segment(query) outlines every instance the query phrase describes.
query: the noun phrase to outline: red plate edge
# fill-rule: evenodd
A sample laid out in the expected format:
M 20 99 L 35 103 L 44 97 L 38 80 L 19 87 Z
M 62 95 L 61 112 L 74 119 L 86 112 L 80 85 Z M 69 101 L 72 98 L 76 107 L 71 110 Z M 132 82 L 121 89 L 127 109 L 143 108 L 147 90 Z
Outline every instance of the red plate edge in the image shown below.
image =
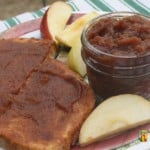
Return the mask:
M 36 19 L 29 21 L 23 23 L 15 26 L 9 29 L 2 33 L 0 37 L 5 39 L 12 38 L 16 38 L 23 35 L 28 33 L 31 32 L 35 31 L 36 30 L 40 29 L 40 25 L 42 18 L 37 18 L 39 19 Z

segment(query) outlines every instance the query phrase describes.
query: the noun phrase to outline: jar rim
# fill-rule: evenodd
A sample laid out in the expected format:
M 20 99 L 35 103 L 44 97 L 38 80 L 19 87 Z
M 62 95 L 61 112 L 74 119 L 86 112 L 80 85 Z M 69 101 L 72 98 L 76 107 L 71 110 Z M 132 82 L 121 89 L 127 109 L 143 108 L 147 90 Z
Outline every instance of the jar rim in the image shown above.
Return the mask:
M 95 47 L 87 40 L 86 36 L 91 26 L 92 26 L 97 23 L 100 19 L 102 19 L 106 17 L 123 17 L 137 15 L 150 20 L 150 17 L 149 16 L 134 12 L 120 11 L 118 12 L 113 12 L 101 15 L 100 15 L 97 17 L 88 22 L 83 29 L 81 36 L 81 41 L 83 46 L 84 46 L 90 50 L 93 50 L 90 52 L 92 52 L 98 55 L 99 54 L 100 54 L 111 57 L 116 58 L 128 59 L 135 58 L 141 58 L 145 57 L 150 56 L 150 53 L 139 56 L 130 56 L 114 55 L 110 53 L 107 53 L 103 51 L 99 50 Z M 102 48 L 104 48 L 103 46 Z

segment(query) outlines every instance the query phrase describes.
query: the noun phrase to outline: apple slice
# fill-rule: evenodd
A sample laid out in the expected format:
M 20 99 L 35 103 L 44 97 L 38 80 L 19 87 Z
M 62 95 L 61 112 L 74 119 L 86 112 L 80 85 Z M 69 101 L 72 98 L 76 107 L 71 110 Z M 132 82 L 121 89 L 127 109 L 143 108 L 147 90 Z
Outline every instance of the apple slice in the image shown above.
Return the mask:
M 74 44 L 74 39 L 80 39 L 82 31 L 86 23 L 95 17 L 99 15 L 98 14 L 97 12 L 92 12 L 90 13 L 89 13 L 80 17 L 77 19 L 71 24 L 66 27 L 63 31 L 56 35 L 56 39 L 57 39 L 59 43 L 66 45 L 70 47 L 72 47 Z
M 127 94 L 122 94 L 124 95 L 120 95 L 109 98 L 98 106 L 96 108 L 89 116 L 83 124 L 80 131 L 79 141 L 80 145 L 85 145 L 98 141 L 102 140 L 108 137 L 121 132 L 146 123 L 150 123 L 150 102 L 142 97 L 137 95 Z
M 86 73 L 86 68 L 81 56 L 81 39 L 80 41 L 82 31 L 86 23 L 98 15 L 98 13 L 94 12 L 90 12 L 92 13 L 89 13 L 80 17 L 73 22 L 73 23 L 69 25 L 58 35 L 56 35 L 56 38 L 60 44 L 63 44 L 69 47 L 71 47 L 71 49 L 68 56 L 68 64 L 73 70 L 77 72 L 82 76 L 84 76 Z
M 61 33 L 62 30 L 64 30 L 64 28 L 66 25 L 66 24 L 70 17 L 72 12 L 72 10 L 71 6 L 62 1 L 58 1 L 54 3 L 53 3 L 45 13 L 42 20 L 40 28 L 41 33 L 43 38 L 50 39 L 54 39 L 52 40 L 56 41 L 55 36 Z
M 82 58 L 81 55 L 81 47 L 82 47 L 80 39 L 79 38 L 76 42 L 76 37 L 74 43 L 74 44 L 71 49 L 68 55 L 68 64 L 70 68 L 80 74 L 82 77 L 85 76 L 86 72 L 86 68 L 85 63 L 84 63 Z

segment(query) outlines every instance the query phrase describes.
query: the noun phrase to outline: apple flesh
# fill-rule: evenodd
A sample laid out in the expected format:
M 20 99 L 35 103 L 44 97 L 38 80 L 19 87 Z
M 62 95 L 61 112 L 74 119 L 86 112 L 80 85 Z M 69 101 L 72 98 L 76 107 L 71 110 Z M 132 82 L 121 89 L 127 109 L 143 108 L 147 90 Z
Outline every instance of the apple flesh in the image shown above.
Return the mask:
M 82 44 L 81 46 L 81 42 L 78 38 L 77 42 L 76 40 L 70 51 L 68 55 L 68 61 L 67 61 L 70 68 L 81 75 L 83 78 L 86 74 L 86 68 L 85 63 L 84 63 L 82 58 L 81 55 L 81 50 Z
M 89 116 L 85 121 L 82 126 L 80 131 L 79 140 L 80 145 L 84 146 L 92 143 L 98 141 L 108 138 L 108 137 L 119 133 L 132 128 L 145 124 L 150 122 L 150 102 L 142 97 L 137 95 L 127 94 L 123 94 L 121 95 L 120 95 L 109 98 L 102 103 L 98 106 L 96 108 Z
M 61 33 L 61 31 L 63 31 L 66 25 L 66 24 L 72 13 L 72 9 L 71 6 L 62 1 L 58 1 L 54 3 L 48 8 L 48 9 L 45 13 L 42 19 L 41 25 L 40 28 L 41 33 L 43 38 L 48 39 L 50 39 L 56 41 L 55 36 Z

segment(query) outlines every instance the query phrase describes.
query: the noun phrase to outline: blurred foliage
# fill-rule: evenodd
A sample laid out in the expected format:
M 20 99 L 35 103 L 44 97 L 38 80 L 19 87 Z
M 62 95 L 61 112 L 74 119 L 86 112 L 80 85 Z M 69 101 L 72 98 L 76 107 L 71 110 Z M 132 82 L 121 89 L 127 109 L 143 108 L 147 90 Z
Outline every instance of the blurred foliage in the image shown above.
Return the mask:
M 16 15 L 24 12 L 30 11 L 34 11 L 39 9 L 43 7 L 43 1 L 45 1 L 47 5 L 48 5 L 54 2 L 55 1 L 57 0 L 0 0 L 0 20 L 2 20 Z

